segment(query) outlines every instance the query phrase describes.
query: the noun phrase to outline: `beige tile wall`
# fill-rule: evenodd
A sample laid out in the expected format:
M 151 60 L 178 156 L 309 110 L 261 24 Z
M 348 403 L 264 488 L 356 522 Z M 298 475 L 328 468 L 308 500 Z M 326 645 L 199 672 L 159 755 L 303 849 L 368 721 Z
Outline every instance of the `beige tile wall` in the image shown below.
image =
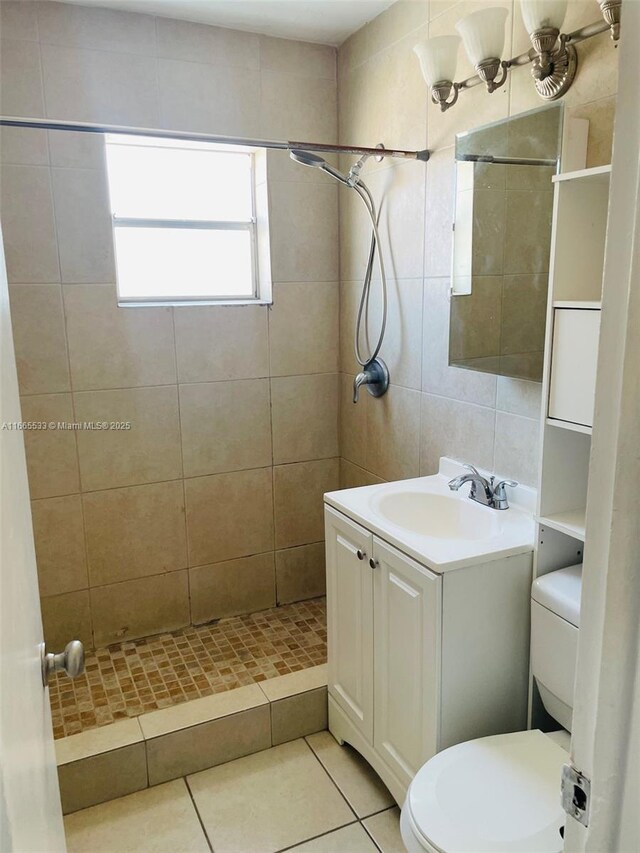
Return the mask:
M 1 8 L 0 107 L 7 114 L 271 137 L 338 139 L 355 144 L 431 148 L 430 163 L 367 164 L 365 176 L 382 205 L 381 230 L 387 249 L 390 300 L 388 332 L 382 354 L 391 369 L 392 387 L 383 401 L 363 395 L 357 408 L 350 401 L 353 372 L 352 331 L 368 237 L 367 222 L 352 193 L 339 191 L 331 180 L 276 153 L 268 161 L 274 307 L 117 309 L 102 153 L 94 136 L 13 129 L 2 134 L 2 215 L 25 421 L 132 420 L 129 432 L 30 431 L 26 442 L 47 641 L 59 647 L 72 636 L 103 643 L 317 595 L 324 584 L 320 496 L 327 489 L 432 473 L 443 454 L 474 461 L 531 484 L 536 480 L 540 385 L 451 368 L 447 360 L 454 133 L 539 105 L 526 68 L 513 72 L 508 85 L 490 97 L 478 86 L 443 116 L 431 105 L 412 48 L 421 37 L 453 32 L 455 21 L 481 4 L 472 0 L 401 0 L 350 38 L 338 51 L 338 74 L 334 49 L 161 18 L 47 2 L 2 0 Z M 609 162 L 616 93 L 616 55 L 606 36 L 580 46 L 580 75 L 565 100 L 572 115 L 590 118 L 588 166 Z M 510 13 L 506 51 L 521 52 L 527 44 L 516 0 L 503 0 Z M 597 6 L 590 0 L 571 0 L 567 28 L 598 19 Z M 461 52 L 459 78 L 472 72 Z
M 537 475 L 540 384 L 448 367 L 449 294 L 454 187 L 453 150 L 455 134 L 541 105 L 526 68 L 514 70 L 506 86 L 490 96 L 480 86 L 462 94 L 456 106 L 444 114 L 431 104 L 412 47 L 427 36 L 454 34 L 456 21 L 484 4 L 478 0 L 400 0 L 341 45 L 338 55 L 339 132 L 340 143 L 385 144 L 389 147 L 429 148 L 433 154 L 428 164 L 367 163 L 363 174 L 382 207 L 381 221 L 387 253 L 390 283 L 389 331 L 381 354 L 391 369 L 391 391 L 379 401 L 364 394 L 356 407 L 350 402 L 352 376 L 356 370 L 352 342 L 359 283 L 368 247 L 367 221 L 354 195 L 340 192 L 340 254 L 341 482 L 344 487 L 435 472 L 442 454 L 473 462 L 534 485 Z M 571 115 L 590 119 L 588 166 L 610 162 L 617 84 L 617 53 L 606 34 L 579 46 L 579 76 L 564 100 Z M 529 47 L 517 0 L 496 0 L 509 11 L 505 53 L 510 56 Z M 565 30 L 599 20 L 599 6 L 591 0 L 570 0 Z M 461 47 L 457 80 L 474 73 Z M 523 318 L 513 317 L 516 327 Z
M 74 636 L 99 645 L 318 595 L 324 591 L 321 494 L 338 486 L 338 187 L 327 177 L 291 163 L 284 152 L 273 152 L 268 161 L 274 307 L 118 308 L 101 139 L 89 135 L 14 129 L 2 133 L 2 214 L 24 419 L 35 421 L 132 421 L 131 431 L 29 431 L 26 436 L 36 544 L 47 642 L 58 648 Z M 296 137 L 337 141 L 336 49 L 167 19 L 57 2 L 0 2 L 1 113 L 283 139 Z

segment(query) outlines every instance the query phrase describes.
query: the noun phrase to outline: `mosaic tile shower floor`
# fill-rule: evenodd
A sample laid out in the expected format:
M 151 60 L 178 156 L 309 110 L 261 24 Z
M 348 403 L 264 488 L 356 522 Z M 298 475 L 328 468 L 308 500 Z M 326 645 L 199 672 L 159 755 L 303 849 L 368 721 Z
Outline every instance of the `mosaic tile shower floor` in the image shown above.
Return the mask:
M 326 603 L 324 598 L 269 609 L 255 614 L 224 619 L 216 623 L 126 642 L 97 650 L 87 655 L 85 673 L 74 681 L 59 673 L 50 683 L 50 697 L 55 739 L 193 699 L 221 692 L 326 662 Z

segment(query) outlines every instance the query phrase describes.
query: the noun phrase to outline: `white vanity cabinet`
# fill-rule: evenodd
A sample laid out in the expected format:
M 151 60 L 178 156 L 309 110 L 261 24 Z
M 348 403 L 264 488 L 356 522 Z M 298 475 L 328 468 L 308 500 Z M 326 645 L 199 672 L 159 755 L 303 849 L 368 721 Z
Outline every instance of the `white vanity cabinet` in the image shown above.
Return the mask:
M 374 536 L 373 545 L 374 636 L 373 641 L 375 710 L 373 745 L 375 750 L 400 779 L 410 781 L 423 763 L 422 756 L 435 754 L 437 745 L 438 668 L 442 579 L 383 541 Z
M 335 508 L 325 505 L 327 593 L 329 729 L 340 742 L 348 742 L 367 759 L 401 805 L 414 773 L 438 751 L 462 740 L 521 729 L 526 727 L 529 636 L 529 612 L 532 553 L 520 554 L 444 573 L 434 572 Z
M 330 664 L 332 692 L 343 711 L 356 728 L 370 742 L 373 738 L 373 575 L 369 563 L 373 548 L 373 535 L 346 517 L 328 509 L 325 512 L 327 538 L 326 547 L 327 573 L 327 598 L 332 610 L 327 615 L 328 644 L 334 651 Z

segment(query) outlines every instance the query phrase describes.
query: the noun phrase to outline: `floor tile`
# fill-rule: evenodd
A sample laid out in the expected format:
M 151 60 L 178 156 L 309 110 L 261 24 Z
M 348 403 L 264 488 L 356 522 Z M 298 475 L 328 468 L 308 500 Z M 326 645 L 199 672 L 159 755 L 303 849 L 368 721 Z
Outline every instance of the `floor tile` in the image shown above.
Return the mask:
M 65 828 L 68 853 L 167 853 L 209 853 L 209 847 L 184 780 L 178 780 L 77 812 L 65 818 Z
M 370 765 L 353 749 L 347 745 L 341 747 L 327 730 L 307 737 L 307 741 L 327 771 L 360 819 L 395 804 L 392 796 Z
M 400 810 L 397 806 L 372 816 L 362 822 L 382 852 L 383 853 L 406 853 L 406 849 L 402 841 L 399 824 L 400 816 Z
M 311 689 L 326 683 L 326 672 L 319 667 L 326 662 L 326 607 L 324 598 L 278 607 L 247 615 L 222 619 L 218 622 L 113 645 L 87 654 L 85 672 L 71 682 L 66 675 L 55 676 L 50 682 L 50 699 L 55 737 L 60 738 L 110 724 L 117 720 L 171 707 L 191 700 L 226 692 L 242 686 L 268 682 L 274 698 L 279 699 L 300 688 Z M 281 681 L 279 676 L 292 674 L 294 679 Z M 308 667 L 313 671 L 308 679 L 303 673 Z M 184 715 L 188 718 L 193 711 L 185 708 Z M 150 720 L 162 720 L 164 715 Z
M 298 740 L 189 776 L 187 780 L 213 849 L 218 853 L 273 853 L 353 822 L 354 815 L 305 742 Z
M 290 853 L 327 853 L 378 853 L 376 846 L 359 823 L 355 823 L 292 848 Z

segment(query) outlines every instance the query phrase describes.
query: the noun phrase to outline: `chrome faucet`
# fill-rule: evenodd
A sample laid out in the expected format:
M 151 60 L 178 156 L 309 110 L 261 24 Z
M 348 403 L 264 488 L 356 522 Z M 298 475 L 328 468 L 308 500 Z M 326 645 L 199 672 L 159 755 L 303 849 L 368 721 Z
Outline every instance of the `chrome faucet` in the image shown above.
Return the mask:
M 519 484 L 512 480 L 502 480 L 495 484 L 495 477 L 491 476 L 488 480 L 480 474 L 473 465 L 465 463 L 464 465 L 471 473 L 461 475 L 449 481 L 448 486 L 453 491 L 458 491 L 466 482 L 471 484 L 469 495 L 470 499 L 496 510 L 505 510 L 509 508 L 506 491 L 506 487 L 514 488 Z
M 389 384 L 389 372 L 384 362 L 380 358 L 376 358 L 365 365 L 362 371 L 355 376 L 353 386 L 353 404 L 357 403 L 359 398 L 359 391 L 362 385 L 366 385 L 369 392 L 372 396 L 377 397 L 381 396 L 387 391 Z

